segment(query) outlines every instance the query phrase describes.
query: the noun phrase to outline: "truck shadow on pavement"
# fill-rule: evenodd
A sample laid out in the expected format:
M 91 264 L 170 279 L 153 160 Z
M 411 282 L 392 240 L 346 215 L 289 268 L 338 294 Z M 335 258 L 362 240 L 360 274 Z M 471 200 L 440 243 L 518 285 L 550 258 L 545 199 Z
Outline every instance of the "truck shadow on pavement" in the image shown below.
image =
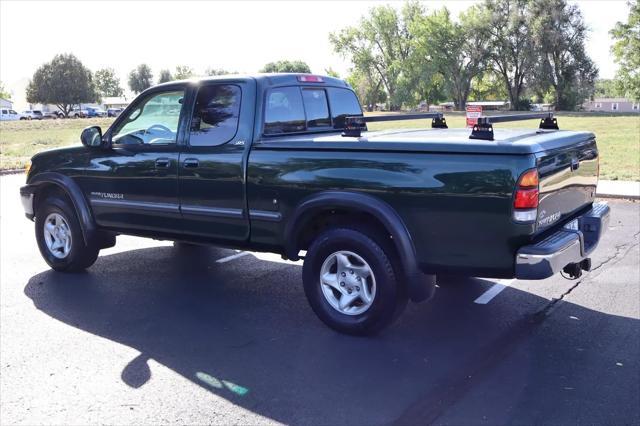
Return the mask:
M 536 314 L 550 301 L 509 287 L 499 297 L 511 302 L 477 306 L 472 301 L 487 289 L 488 284 L 476 279 L 454 279 L 442 284 L 431 304 L 410 305 L 399 321 L 377 337 L 363 338 L 344 336 L 327 329 L 314 315 L 303 296 L 300 266 L 258 260 L 249 255 L 224 264 L 214 262 L 232 251 L 205 247 L 192 248 L 156 247 L 103 256 L 86 273 L 68 274 L 45 271 L 31 278 L 23 291 L 40 311 L 73 327 L 137 349 L 141 354 L 122 367 L 121 379 L 130 387 L 142 389 L 154 377 L 146 361 L 154 359 L 192 382 L 256 414 L 285 423 L 308 424 L 371 424 L 436 422 L 439 417 L 484 382 L 495 380 L 495 372 L 522 344 L 529 348 L 494 390 L 500 394 L 499 403 L 505 407 L 504 418 L 489 418 L 489 423 L 513 421 L 513 416 L 525 424 L 545 420 L 538 416 L 562 404 L 576 403 L 562 385 L 586 380 L 583 376 L 598 376 L 601 386 L 614 385 L 616 378 L 598 371 L 584 372 L 585 355 L 594 356 L 595 346 L 588 334 L 582 334 L 581 322 L 567 319 L 544 333 L 538 333 L 546 322 L 544 314 Z M 636 320 L 605 314 L 567 303 L 562 308 L 583 321 L 601 321 L 603 326 L 623 329 Z M 554 361 L 548 359 L 550 345 L 560 345 L 553 350 Z M 570 344 L 562 337 L 570 333 L 575 337 Z M 632 402 L 632 394 L 616 403 Z M 483 418 L 476 412 L 466 420 Z

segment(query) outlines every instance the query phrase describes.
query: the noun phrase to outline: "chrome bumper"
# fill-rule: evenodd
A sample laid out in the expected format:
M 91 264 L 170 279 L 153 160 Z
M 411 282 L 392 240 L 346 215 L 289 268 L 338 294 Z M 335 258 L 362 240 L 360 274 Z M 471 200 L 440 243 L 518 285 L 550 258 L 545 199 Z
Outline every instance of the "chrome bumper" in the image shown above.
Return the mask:
M 34 188 L 28 185 L 20 188 L 20 195 L 22 204 L 26 217 L 32 220 L 35 214 L 33 204 L 34 198 Z
M 590 210 L 572 221 L 556 232 L 536 243 L 522 247 L 518 251 L 516 256 L 515 273 L 517 279 L 535 280 L 547 278 L 562 270 L 566 266 L 573 263 L 578 263 L 588 258 L 590 254 L 596 247 L 601 237 L 608 230 L 610 208 L 606 203 L 594 203 Z

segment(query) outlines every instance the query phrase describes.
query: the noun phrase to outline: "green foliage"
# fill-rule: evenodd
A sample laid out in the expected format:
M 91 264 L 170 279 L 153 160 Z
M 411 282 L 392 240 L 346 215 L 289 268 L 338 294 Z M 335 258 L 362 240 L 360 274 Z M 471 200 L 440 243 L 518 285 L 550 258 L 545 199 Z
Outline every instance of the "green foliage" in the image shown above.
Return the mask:
M 291 61 L 287 60 L 279 60 L 281 61 L 267 63 L 259 72 L 266 73 L 311 73 L 310 67 L 304 62 L 299 60 L 295 60 Z
M 190 67 L 186 65 L 180 65 L 176 66 L 175 71 L 173 76 L 175 80 L 182 80 L 190 78 L 195 74 L 193 69 Z
M 616 61 L 619 67 L 616 77 L 616 83 L 618 90 L 626 96 L 636 101 L 640 100 L 640 5 L 637 0 L 632 0 L 628 2 L 630 10 L 628 19 L 626 23 L 618 22 L 610 32 L 615 42 L 612 48 Z
M 347 81 L 357 94 L 360 101 L 368 111 L 373 111 L 376 104 L 385 102 L 387 98 L 382 85 L 382 80 L 377 76 L 355 68 L 347 78 Z
M 158 83 L 163 83 L 171 81 L 175 80 L 174 79 L 171 73 L 168 69 L 162 69 L 159 74 Z
M 330 40 L 336 52 L 351 60 L 356 70 L 368 75 L 375 75 L 374 81 L 379 79 L 384 87 L 392 110 L 399 109 L 402 104 L 411 100 L 407 86 L 416 81 L 415 76 L 410 74 L 409 69 L 417 69 L 410 66 L 414 49 L 413 36 L 410 30 L 414 21 L 424 14 L 424 8 L 417 2 L 411 1 L 404 4 L 400 12 L 391 6 L 379 6 L 370 10 L 368 16 L 362 18 L 358 26 L 348 27 L 336 33 L 330 34 Z
M 136 94 L 140 93 L 153 85 L 153 74 L 150 67 L 146 64 L 142 64 L 138 65 L 135 69 L 130 72 L 129 77 L 128 83 L 131 90 Z
M 216 68 L 210 67 L 205 70 L 205 75 L 209 76 L 226 75 L 233 74 L 237 74 L 237 72 L 233 71 L 228 71 L 222 68 Z
M 325 75 L 336 78 L 340 78 L 340 77 L 339 73 L 330 67 L 329 68 L 325 68 L 324 73 L 325 71 Z
M 517 109 L 524 92 L 526 79 L 536 63 L 536 59 L 533 31 L 531 27 L 532 15 L 529 0 L 486 0 L 483 6 L 486 16 L 490 36 L 489 47 L 489 56 L 496 71 L 502 78 L 508 93 L 512 108 Z
M 499 75 L 490 69 L 474 77 L 471 86 L 471 90 L 469 96 L 469 100 L 476 101 L 503 101 L 509 98 L 508 92 L 500 75 Z
M 419 69 L 437 71 L 442 77 L 446 77 L 446 84 L 457 108 L 463 110 L 470 92 L 472 80 L 477 76 L 481 74 L 488 60 L 488 31 L 485 17 L 478 6 L 473 6 L 466 12 L 461 14 L 458 22 L 453 21 L 448 10 L 443 8 L 427 16 L 422 16 L 415 20 L 411 30 L 415 35 L 416 53 L 419 58 Z
M 596 79 L 595 84 L 594 97 L 599 98 L 613 98 L 617 97 L 622 96 L 616 84 L 616 81 L 612 79 Z
M 598 71 L 594 64 L 586 53 L 585 44 L 587 33 L 587 29 L 578 5 L 568 5 L 566 0 L 535 0 L 532 6 L 532 20 L 529 25 L 533 30 L 534 44 L 538 57 L 536 71 L 531 75 L 530 82 L 531 87 L 541 93 L 545 93 L 552 89 L 555 94 L 555 104 L 557 110 L 573 110 L 580 106 L 585 99 L 592 96 Z
M 26 98 L 29 103 L 56 104 L 67 116 L 74 105 L 95 101 L 99 95 L 96 91 L 91 72 L 73 54 L 57 54 L 52 61 L 44 64 L 36 70 L 26 89 Z
M 7 89 L 6 90 L 4 85 L 0 80 L 0 98 L 6 99 L 9 100 L 11 99 L 11 94 Z
M 124 91 L 120 85 L 120 80 L 116 75 L 114 69 L 110 68 L 105 68 L 97 71 L 94 76 L 96 88 L 99 94 L 103 97 L 119 97 L 124 95 Z

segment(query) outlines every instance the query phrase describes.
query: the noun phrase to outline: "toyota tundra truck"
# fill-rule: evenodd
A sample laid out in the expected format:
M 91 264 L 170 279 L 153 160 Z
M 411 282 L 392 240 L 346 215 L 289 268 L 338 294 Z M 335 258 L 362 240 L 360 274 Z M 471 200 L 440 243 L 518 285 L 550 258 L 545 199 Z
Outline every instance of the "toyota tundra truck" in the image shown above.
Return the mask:
M 541 280 L 560 272 L 575 278 L 590 267 L 590 257 L 608 224 L 609 206 L 594 202 L 600 160 L 594 134 L 587 131 L 562 131 L 551 113 L 481 117 L 472 129 L 449 129 L 444 115 L 437 113 L 376 116 L 364 116 L 355 92 L 342 79 L 306 74 L 266 74 L 249 76 L 226 76 L 160 84 L 141 93 L 104 133 L 96 125 L 82 131 L 80 146 L 42 152 L 33 157 L 20 194 L 27 218 L 35 221 L 35 234 L 42 257 L 55 271 L 72 272 L 89 268 L 96 260 L 100 250 L 114 245 L 119 234 L 276 253 L 289 260 L 304 259 L 301 282 L 312 309 L 323 322 L 337 331 L 357 335 L 373 334 L 391 323 L 402 311 L 408 300 L 419 302 L 433 298 L 437 274 L 463 274 L 473 276 Z M 398 130 L 367 131 L 367 122 L 398 120 Z M 504 129 L 500 122 L 537 119 L 538 128 Z M 425 129 L 401 129 L 402 119 L 425 119 Z

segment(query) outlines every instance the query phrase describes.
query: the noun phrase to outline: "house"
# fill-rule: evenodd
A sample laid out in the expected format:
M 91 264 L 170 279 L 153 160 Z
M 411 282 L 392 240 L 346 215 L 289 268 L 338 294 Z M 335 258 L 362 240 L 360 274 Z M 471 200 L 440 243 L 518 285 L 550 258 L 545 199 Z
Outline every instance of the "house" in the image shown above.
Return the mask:
M 7 109 L 13 109 L 13 102 L 10 100 L 2 98 L 0 98 L 0 108 Z
M 465 104 L 468 106 L 481 106 L 483 111 L 498 110 L 508 110 L 510 107 L 510 101 L 472 101 Z
M 112 108 L 125 108 L 129 105 L 130 101 L 127 101 L 125 97 L 104 97 L 102 100 L 102 104 L 105 110 Z
M 633 101 L 626 98 L 597 98 L 585 102 L 583 105 L 584 110 L 596 112 L 624 112 L 628 113 L 633 112 L 640 112 L 640 101 Z

